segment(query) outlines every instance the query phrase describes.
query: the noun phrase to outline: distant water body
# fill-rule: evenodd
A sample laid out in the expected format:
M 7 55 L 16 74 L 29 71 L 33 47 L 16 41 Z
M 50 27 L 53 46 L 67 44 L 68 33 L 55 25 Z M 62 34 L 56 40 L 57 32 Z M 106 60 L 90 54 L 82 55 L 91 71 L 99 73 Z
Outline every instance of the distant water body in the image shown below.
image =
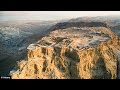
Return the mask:
M 40 16 L 34 16 L 30 17 L 24 16 L 0 16 L 0 21 L 9 21 L 13 20 L 11 21 L 18 20 L 40 20 L 41 19 Z
M 18 20 L 55 20 L 68 19 L 66 18 L 57 17 L 43 16 L 0 16 L 0 21 L 9 21 L 13 20 L 11 21 Z

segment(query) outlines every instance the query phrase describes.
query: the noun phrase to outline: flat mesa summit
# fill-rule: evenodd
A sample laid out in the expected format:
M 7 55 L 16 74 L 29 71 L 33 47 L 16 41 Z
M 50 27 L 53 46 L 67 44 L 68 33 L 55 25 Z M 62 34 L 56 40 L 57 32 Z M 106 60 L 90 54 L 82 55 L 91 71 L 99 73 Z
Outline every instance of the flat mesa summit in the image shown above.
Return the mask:
M 32 49 L 31 50 L 35 48 L 36 47 L 57 47 L 61 48 L 63 47 L 72 48 L 76 50 L 81 50 L 91 48 L 98 46 L 101 42 L 103 42 L 107 41 L 112 38 L 115 37 L 114 33 L 110 32 L 110 30 L 104 27 L 98 27 L 100 28 L 96 27 L 98 28 L 94 27 L 90 27 L 86 28 L 88 27 L 79 28 L 75 27 L 70 27 L 72 28 L 61 29 L 53 31 L 47 36 L 42 38 L 41 40 L 36 43 L 29 45 L 28 49 Z
M 120 64 L 119 66 L 120 58 L 120 43 L 119 39 L 109 28 L 100 26 L 101 27 L 89 27 L 91 26 L 87 27 L 83 26 L 85 27 L 71 27 L 56 29 L 52 31 L 46 36 L 37 42 L 29 45 L 27 59 L 25 60 L 21 60 L 18 64 L 18 70 L 12 73 L 11 72 L 12 79 L 116 79 L 120 77 L 120 71 L 119 73 Z

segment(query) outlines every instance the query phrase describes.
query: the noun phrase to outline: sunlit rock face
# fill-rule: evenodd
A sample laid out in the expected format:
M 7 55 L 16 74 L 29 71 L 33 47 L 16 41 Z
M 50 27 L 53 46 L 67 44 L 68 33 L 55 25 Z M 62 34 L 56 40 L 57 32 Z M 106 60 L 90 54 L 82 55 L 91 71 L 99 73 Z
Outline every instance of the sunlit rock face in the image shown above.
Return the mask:
M 28 48 L 27 59 L 23 60 L 21 60 L 18 64 L 18 70 L 14 72 L 11 73 L 12 80 L 13 79 L 116 79 L 120 77 L 120 71 L 119 73 L 120 64 L 119 66 L 120 58 L 120 41 L 118 37 L 108 28 L 103 25 L 104 26 L 98 24 L 97 26 L 76 26 L 61 28 L 57 28 L 52 31 L 46 36 L 37 42 L 29 45 Z

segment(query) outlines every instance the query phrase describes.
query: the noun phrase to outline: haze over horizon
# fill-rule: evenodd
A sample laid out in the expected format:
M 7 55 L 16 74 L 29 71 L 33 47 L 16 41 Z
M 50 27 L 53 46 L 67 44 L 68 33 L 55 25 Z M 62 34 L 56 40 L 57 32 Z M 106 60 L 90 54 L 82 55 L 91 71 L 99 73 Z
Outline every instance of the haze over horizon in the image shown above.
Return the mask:
M 4 21 L 15 20 L 57 20 L 68 19 L 80 17 L 85 17 L 83 16 L 87 17 L 86 16 L 90 17 L 101 16 L 109 16 L 116 15 L 120 15 L 120 11 L 0 11 L 0 21 Z

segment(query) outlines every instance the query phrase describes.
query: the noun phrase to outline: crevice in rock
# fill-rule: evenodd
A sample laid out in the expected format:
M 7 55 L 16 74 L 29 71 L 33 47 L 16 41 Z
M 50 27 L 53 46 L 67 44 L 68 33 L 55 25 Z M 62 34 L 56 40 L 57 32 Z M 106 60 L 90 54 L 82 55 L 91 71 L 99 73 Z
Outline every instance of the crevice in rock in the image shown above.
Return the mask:
M 46 59 L 43 63 L 42 73 L 43 72 L 45 72 L 47 68 L 47 62 Z

